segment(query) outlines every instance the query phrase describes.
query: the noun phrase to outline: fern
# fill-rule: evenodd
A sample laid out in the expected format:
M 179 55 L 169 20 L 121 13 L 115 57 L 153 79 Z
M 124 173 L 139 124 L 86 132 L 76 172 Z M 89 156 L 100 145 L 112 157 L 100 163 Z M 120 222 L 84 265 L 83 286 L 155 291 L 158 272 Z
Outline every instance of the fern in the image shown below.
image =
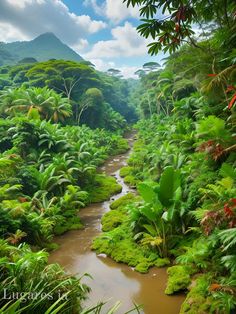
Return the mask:
M 223 244 L 224 246 L 223 251 L 227 251 L 227 250 L 236 246 L 236 228 L 233 228 L 225 230 L 219 232 L 218 235 L 219 239 Z
M 232 272 L 236 271 L 236 255 L 228 255 L 221 258 L 221 260 L 222 264 L 228 269 Z

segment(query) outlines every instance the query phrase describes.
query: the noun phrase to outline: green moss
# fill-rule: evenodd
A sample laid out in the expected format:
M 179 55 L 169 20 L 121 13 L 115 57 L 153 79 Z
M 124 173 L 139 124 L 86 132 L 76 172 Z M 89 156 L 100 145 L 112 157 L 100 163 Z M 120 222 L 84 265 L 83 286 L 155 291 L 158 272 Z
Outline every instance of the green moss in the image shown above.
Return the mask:
M 57 250 L 60 246 L 59 245 L 59 244 L 52 242 L 54 243 L 49 243 L 45 245 L 45 249 L 49 252 Z
M 140 272 L 147 272 L 149 267 L 154 265 L 155 261 L 158 257 L 156 253 L 147 248 L 140 247 L 133 239 L 129 226 L 124 223 L 109 232 L 104 233 L 93 241 L 92 248 L 99 253 L 104 253 L 111 257 L 117 262 L 122 262 L 128 264 L 129 266 L 136 267 L 135 269 Z
M 102 230 L 105 232 L 110 231 L 114 229 L 120 225 L 125 223 L 128 221 L 127 210 L 127 206 L 129 203 L 133 203 L 136 199 L 140 198 L 131 193 L 127 193 L 127 194 L 123 196 L 111 203 L 110 207 L 112 210 L 108 212 L 103 216 L 101 221 L 102 223 Z
M 136 186 L 139 182 L 138 178 L 137 180 L 133 175 L 129 175 L 125 177 L 124 180 L 125 183 L 131 186 Z
M 127 139 L 121 138 L 117 141 L 116 145 L 118 146 L 112 151 L 112 155 L 117 155 L 123 153 L 124 153 L 128 150 L 129 150 L 130 147 L 129 146 Z
M 118 208 L 119 207 L 127 205 L 129 203 L 135 199 L 135 195 L 131 193 L 127 193 L 127 194 L 112 202 L 110 206 L 111 209 L 113 210 Z
M 200 313 L 202 314 L 215 313 L 214 309 L 212 309 L 213 300 L 212 296 L 210 296 L 209 292 L 210 278 L 209 274 L 205 274 L 200 276 L 193 282 L 192 287 L 185 300 L 181 307 L 180 314 L 193 314 Z
M 170 265 L 170 260 L 167 258 L 158 258 L 157 260 L 156 258 L 155 265 L 155 266 L 161 268 L 159 267 L 164 267 Z
M 104 175 L 96 175 L 94 182 L 94 186 L 89 188 L 89 198 L 90 202 L 95 203 L 102 202 L 109 199 L 112 195 L 116 194 L 121 192 L 122 188 L 122 186 L 117 183 L 114 177 L 108 177 Z
M 63 223 L 54 227 L 54 234 L 57 235 L 61 235 L 68 231 L 81 229 L 83 226 L 79 217 L 77 216 L 73 217 L 71 217 L 66 219 Z
M 147 273 L 150 267 L 154 265 L 149 261 L 150 260 L 144 258 L 143 261 L 138 264 L 135 268 L 135 270 L 141 273 Z
M 121 168 L 119 173 L 121 177 L 125 177 L 131 174 L 133 168 L 129 166 L 126 166 Z
M 191 278 L 192 270 L 191 268 L 186 266 L 177 265 L 175 266 L 169 267 L 167 271 L 168 275 L 168 279 L 167 286 L 165 292 L 165 293 L 169 295 L 179 291 L 187 289 L 191 282 Z
M 143 247 L 136 243 L 133 237 L 132 231 L 130 227 L 129 217 L 127 214 L 127 205 L 140 198 L 130 193 L 128 193 L 112 203 L 111 206 L 112 210 L 105 214 L 102 219 L 102 230 L 105 231 L 102 235 L 93 240 L 92 249 L 96 250 L 99 253 L 104 253 L 112 258 L 117 262 L 127 263 L 130 266 L 135 267 L 135 270 L 142 273 L 146 273 L 150 267 L 154 266 L 158 259 L 158 254 L 147 247 Z
M 117 227 L 126 219 L 126 215 L 123 213 L 119 212 L 115 210 L 114 211 L 110 211 L 103 216 L 101 221 L 102 223 L 102 230 L 105 232 L 110 231 Z

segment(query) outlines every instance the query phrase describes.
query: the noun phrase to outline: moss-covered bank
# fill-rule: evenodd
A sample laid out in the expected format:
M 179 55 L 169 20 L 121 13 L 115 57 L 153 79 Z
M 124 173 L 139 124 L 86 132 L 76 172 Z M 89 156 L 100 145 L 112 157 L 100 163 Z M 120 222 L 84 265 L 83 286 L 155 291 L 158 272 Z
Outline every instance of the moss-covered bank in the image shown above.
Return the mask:
M 132 232 L 130 228 L 129 217 L 128 213 L 129 205 L 139 200 L 139 197 L 135 196 L 131 193 L 128 194 L 113 202 L 110 206 L 112 210 L 105 214 L 102 219 L 102 227 L 103 233 L 93 241 L 92 248 L 98 252 L 96 253 L 104 253 L 113 258 L 117 262 L 121 262 L 135 268 L 135 270 L 145 274 L 151 266 L 156 266 L 160 267 L 169 264 L 169 259 L 161 259 L 155 251 L 147 247 L 142 247 L 134 240 Z

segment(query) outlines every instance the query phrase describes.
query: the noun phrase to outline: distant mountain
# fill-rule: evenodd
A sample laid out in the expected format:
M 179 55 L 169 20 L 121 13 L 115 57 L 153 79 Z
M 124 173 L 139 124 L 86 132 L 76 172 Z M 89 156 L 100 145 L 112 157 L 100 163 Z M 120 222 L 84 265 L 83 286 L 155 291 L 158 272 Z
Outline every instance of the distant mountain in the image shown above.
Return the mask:
M 46 61 L 50 59 L 59 59 L 70 60 L 79 62 L 83 60 L 83 58 L 73 50 L 65 44 L 52 33 L 46 33 L 39 36 L 31 41 L 20 41 L 9 43 L 0 43 L 0 64 L 11 64 L 16 63 L 25 58 L 34 58 L 38 61 Z

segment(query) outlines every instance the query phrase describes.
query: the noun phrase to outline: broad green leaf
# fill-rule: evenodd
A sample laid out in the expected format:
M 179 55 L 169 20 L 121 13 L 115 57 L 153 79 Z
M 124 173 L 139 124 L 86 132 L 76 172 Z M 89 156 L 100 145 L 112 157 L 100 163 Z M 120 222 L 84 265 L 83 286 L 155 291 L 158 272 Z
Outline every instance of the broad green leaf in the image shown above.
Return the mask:
M 144 201 L 148 203 L 152 203 L 156 197 L 156 194 L 153 188 L 150 186 L 144 183 L 142 183 L 138 185 L 138 190 L 140 194 L 144 200 Z
M 171 206 L 175 197 L 175 193 L 176 191 L 180 186 L 180 171 L 175 169 L 171 166 L 167 167 L 166 167 L 161 177 L 160 182 L 159 198 L 162 204 L 167 207 Z
M 156 213 L 153 211 L 151 206 L 144 206 L 140 208 L 140 212 L 148 219 L 151 221 L 156 221 L 157 217 Z
M 175 203 L 174 205 L 168 208 L 167 215 L 167 221 L 169 221 L 169 222 L 173 221 L 175 214 L 176 210 Z
M 143 226 L 152 236 L 156 236 L 157 235 L 157 231 L 153 226 L 148 224 L 144 224 Z

